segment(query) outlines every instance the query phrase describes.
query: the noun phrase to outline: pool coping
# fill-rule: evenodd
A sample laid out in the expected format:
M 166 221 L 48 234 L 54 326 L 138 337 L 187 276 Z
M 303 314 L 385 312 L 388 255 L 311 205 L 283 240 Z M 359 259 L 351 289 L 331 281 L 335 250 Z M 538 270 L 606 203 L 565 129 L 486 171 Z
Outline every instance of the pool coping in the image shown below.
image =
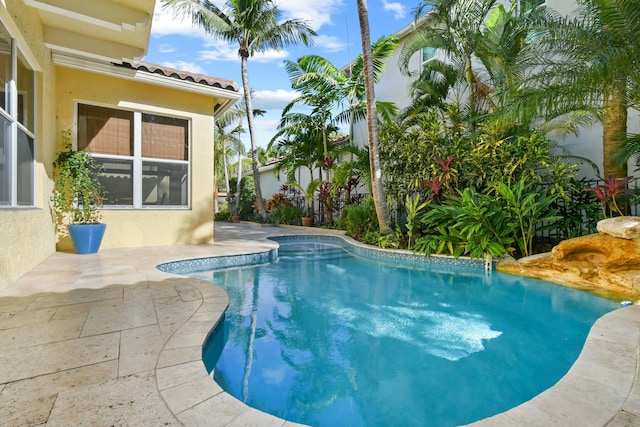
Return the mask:
M 467 425 L 476 427 L 495 426 L 539 426 L 560 425 L 564 426 L 607 425 L 616 420 L 626 421 L 631 417 L 640 422 L 640 393 L 635 386 L 638 367 L 638 347 L 640 340 L 640 306 L 635 305 L 615 310 L 598 319 L 592 327 L 579 357 L 567 373 L 552 387 L 528 401 L 505 412 Z M 296 426 L 302 425 L 278 418 L 248 406 L 220 389 L 216 389 L 214 393 L 204 396 L 202 402 L 188 410 L 202 414 L 210 414 L 222 405 L 232 405 L 238 413 L 236 420 L 250 421 L 255 425 L 265 426 L 269 425 Z M 373 248 L 355 241 L 347 243 L 369 250 Z M 180 413 L 175 415 L 187 425 L 200 425 L 185 422 Z M 172 396 L 160 390 L 166 402 Z M 211 331 L 202 338 L 203 346 L 210 335 Z M 269 237 L 285 237 L 289 234 L 275 234 Z M 405 256 L 408 251 L 394 251 Z M 208 380 L 214 382 L 205 371 Z M 207 418 L 196 417 L 202 421 Z

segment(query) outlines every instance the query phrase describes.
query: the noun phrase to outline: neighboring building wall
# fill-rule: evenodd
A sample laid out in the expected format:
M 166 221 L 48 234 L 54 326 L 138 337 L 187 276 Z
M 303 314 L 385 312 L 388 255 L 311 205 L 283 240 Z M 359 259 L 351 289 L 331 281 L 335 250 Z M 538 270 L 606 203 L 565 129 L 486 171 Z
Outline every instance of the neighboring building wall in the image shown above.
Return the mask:
M 284 174 L 280 174 L 280 179 L 278 179 L 278 176 L 274 173 L 275 165 L 270 165 L 259 168 L 260 176 L 260 186 L 262 193 L 263 198 L 267 200 L 271 199 L 273 195 L 280 192 L 281 186 L 285 183 L 285 179 Z
M 102 210 L 103 220 L 107 225 L 102 248 L 147 246 L 156 245 L 209 243 L 213 241 L 213 123 L 214 98 L 159 87 L 62 67 L 56 67 L 58 83 L 57 89 L 58 101 L 57 113 L 58 135 L 74 125 L 76 102 L 119 108 L 188 119 L 191 123 L 190 155 L 191 163 L 191 209 L 170 208 L 116 209 L 106 208 Z M 71 250 L 70 240 L 66 237 L 57 245 L 60 250 Z M 62 140 L 58 137 L 58 148 L 62 149 Z
M 35 175 L 35 206 L 31 208 L 18 208 L 0 209 L 0 289 L 6 287 L 9 283 L 35 267 L 55 252 L 55 229 L 50 207 L 52 163 L 54 158 L 55 110 L 55 76 L 48 51 L 43 44 L 42 27 L 37 13 L 32 8 L 27 8 L 21 0 L 5 0 L 6 7 L 10 9 L 11 13 L 0 4 L 0 19 L 17 41 L 19 47 L 32 67 L 36 70 Z
M 411 98 L 410 87 L 414 77 L 409 77 L 399 72 L 398 66 L 401 47 L 398 47 L 388 62 L 383 75 L 375 87 L 375 93 L 377 101 L 393 101 L 400 110 L 408 106 Z M 566 140 L 560 141 L 561 146 L 566 147 L 571 154 L 587 158 L 596 163 L 602 172 L 603 159 L 602 144 L 602 126 L 598 124 L 590 128 L 582 128 L 578 136 L 569 136 Z M 546 0 L 546 6 L 555 10 L 561 15 L 570 16 L 576 13 L 577 3 L 573 0 Z M 354 140 L 358 146 L 363 146 L 367 145 L 367 134 L 366 123 L 362 121 L 355 125 Z M 640 112 L 629 110 L 628 131 L 634 133 L 640 133 Z M 411 59 L 409 66 L 410 71 L 417 72 L 420 66 L 420 54 L 416 53 Z M 591 179 L 595 178 L 594 170 L 587 165 L 581 168 L 580 172 L 581 176 Z M 407 41 L 411 34 L 409 26 L 396 33 L 401 37 L 401 45 Z M 629 162 L 629 171 L 631 174 L 635 166 L 633 162 Z
M 260 168 L 260 182 L 263 198 L 267 200 L 271 199 L 273 195 L 281 192 L 281 187 L 287 183 L 287 178 L 285 172 L 281 170 L 279 178 L 274 172 L 276 165 L 270 165 Z M 301 187 L 306 188 L 311 180 L 309 173 L 309 169 L 305 167 L 301 167 L 296 170 L 295 177 L 295 182 L 299 184 Z M 319 171 L 317 168 L 314 172 L 314 179 L 319 179 Z

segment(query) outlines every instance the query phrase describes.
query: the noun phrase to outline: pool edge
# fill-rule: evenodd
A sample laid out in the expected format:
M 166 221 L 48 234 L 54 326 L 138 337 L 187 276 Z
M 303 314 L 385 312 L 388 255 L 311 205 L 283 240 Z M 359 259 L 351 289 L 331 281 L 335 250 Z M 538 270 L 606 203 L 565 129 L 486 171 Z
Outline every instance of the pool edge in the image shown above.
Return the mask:
M 592 327 L 579 357 L 567 373 L 552 387 L 528 401 L 507 411 L 467 425 L 476 427 L 493 426 L 536 426 L 559 425 L 567 426 L 606 425 L 620 417 L 624 418 L 626 412 L 640 413 L 640 391 L 635 388 L 638 360 L 637 348 L 640 337 L 640 306 L 629 306 L 609 312 L 597 320 Z M 190 409 L 204 409 L 214 412 L 227 405 L 237 414 L 232 423 L 247 423 L 258 425 L 303 426 L 296 423 L 275 417 L 248 406 L 220 389 L 216 391 Z M 182 416 L 174 413 L 185 426 L 199 425 Z M 201 371 L 209 382 L 215 383 L 206 372 L 203 362 Z M 203 345 L 210 332 L 201 338 Z M 268 237 L 290 236 L 285 233 Z M 617 347 L 615 352 L 611 351 L 611 346 Z M 625 404 L 630 402 L 631 406 L 627 408 Z M 307 235 L 318 236 L 314 232 Z

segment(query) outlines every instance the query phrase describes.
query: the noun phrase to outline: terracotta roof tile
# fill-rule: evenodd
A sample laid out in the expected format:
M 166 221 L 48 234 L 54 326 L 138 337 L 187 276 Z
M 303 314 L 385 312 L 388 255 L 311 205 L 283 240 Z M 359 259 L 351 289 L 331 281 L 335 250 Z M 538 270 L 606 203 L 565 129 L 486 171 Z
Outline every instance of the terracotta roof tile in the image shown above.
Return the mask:
M 121 64 L 114 63 L 114 65 L 155 74 L 159 74 L 164 76 L 181 80 L 193 82 L 209 86 L 228 90 L 238 92 L 239 88 L 235 81 L 209 76 L 202 74 L 178 70 L 171 68 L 141 61 L 137 61 L 133 62 L 125 62 Z

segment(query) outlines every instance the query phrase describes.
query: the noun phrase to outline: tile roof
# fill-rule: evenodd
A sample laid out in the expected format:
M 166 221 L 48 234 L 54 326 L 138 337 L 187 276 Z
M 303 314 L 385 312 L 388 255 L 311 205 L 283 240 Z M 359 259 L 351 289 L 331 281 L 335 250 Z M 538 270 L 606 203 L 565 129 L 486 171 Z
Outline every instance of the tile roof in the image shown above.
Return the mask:
M 119 66 L 136 70 L 160 75 L 185 81 L 189 81 L 209 86 L 223 89 L 238 92 L 239 88 L 237 83 L 233 80 L 229 80 L 186 71 L 182 71 L 167 67 L 141 61 L 136 61 L 134 62 L 124 62 L 121 64 L 114 63 L 113 65 Z

